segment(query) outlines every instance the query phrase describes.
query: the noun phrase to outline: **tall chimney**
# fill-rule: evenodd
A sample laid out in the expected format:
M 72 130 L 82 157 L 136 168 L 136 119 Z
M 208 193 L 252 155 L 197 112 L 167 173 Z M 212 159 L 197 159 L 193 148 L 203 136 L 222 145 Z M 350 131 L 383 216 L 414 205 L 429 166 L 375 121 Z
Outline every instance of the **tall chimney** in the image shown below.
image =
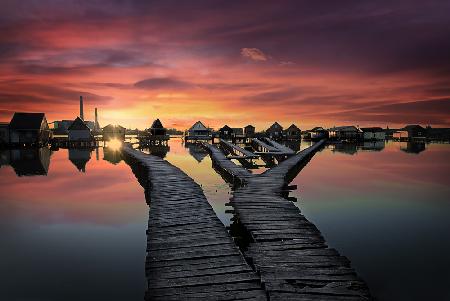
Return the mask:
M 98 117 L 97 108 L 95 108 L 95 129 L 98 130 L 99 130 L 100 127 L 98 121 Z
M 83 98 L 84 97 L 80 96 L 80 117 L 83 121 L 84 119 L 83 104 Z

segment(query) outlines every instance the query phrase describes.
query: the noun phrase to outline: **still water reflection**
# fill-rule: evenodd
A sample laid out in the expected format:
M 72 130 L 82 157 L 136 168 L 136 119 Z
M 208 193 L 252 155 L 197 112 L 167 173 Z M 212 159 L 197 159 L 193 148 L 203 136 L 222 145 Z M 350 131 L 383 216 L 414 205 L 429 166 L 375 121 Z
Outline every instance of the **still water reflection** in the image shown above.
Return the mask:
M 0 152 L 0 234 L 2 238 L 0 269 L 0 299 L 11 300 L 142 300 L 145 290 L 144 268 L 148 211 L 143 192 L 130 169 L 122 160 L 118 153 L 107 147 L 93 150 L 17 150 Z M 293 182 L 300 188 L 290 194 L 299 200 L 297 204 L 308 218 L 317 225 L 330 245 L 351 259 L 354 267 L 368 283 L 374 295 L 380 300 L 401 300 L 446 299 L 450 282 L 450 244 L 447 233 L 450 226 L 450 144 L 371 143 L 330 145 L 318 153 Z M 168 145 L 144 150 L 164 158 L 184 171 L 202 186 L 206 196 L 223 223 L 229 226 L 231 215 L 225 212 L 232 190 L 211 167 L 212 163 L 207 153 L 196 145 L 182 143 L 181 138 L 172 138 Z M 251 170 L 255 173 L 263 172 L 271 162 L 257 160 Z M 309 141 L 289 146 L 298 150 L 310 146 Z

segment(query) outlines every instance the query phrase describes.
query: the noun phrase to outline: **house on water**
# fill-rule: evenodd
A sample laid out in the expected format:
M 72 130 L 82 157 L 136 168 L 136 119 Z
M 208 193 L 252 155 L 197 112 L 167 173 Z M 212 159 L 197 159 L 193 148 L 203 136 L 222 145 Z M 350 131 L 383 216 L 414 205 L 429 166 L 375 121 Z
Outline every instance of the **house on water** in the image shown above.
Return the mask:
M 317 141 L 319 140 L 328 138 L 328 131 L 322 127 L 315 127 L 310 130 L 306 131 L 303 136 L 304 139 L 306 140 Z
M 285 139 L 290 140 L 297 140 L 301 139 L 301 130 L 295 124 L 291 124 L 285 131 L 284 129 L 284 135 Z
M 92 136 L 91 130 L 80 117 L 77 117 L 73 122 L 68 129 L 68 137 L 69 143 L 74 143 L 79 144 L 90 143 L 95 140 L 94 139 L 93 134 Z
M 169 137 L 167 134 L 167 129 L 163 126 L 161 121 L 159 119 L 155 119 L 148 131 L 151 136 L 162 138 L 162 139 L 167 138 L 167 141 Z
M 52 135 L 44 113 L 21 113 L 15 113 L 10 123 L 9 128 L 9 134 L 10 144 L 23 146 L 24 145 L 35 146 L 39 146 L 46 145 L 50 139 Z
M 211 129 L 206 127 L 201 121 L 197 121 L 185 134 L 185 140 L 211 140 L 212 138 L 212 131 Z
M 47 147 L 41 147 L 39 148 L 34 148 L 14 149 L 10 150 L 10 164 L 18 177 L 24 176 L 47 175 L 48 173 L 50 162 L 51 150 Z
M 354 126 L 340 126 L 338 127 L 334 127 L 329 129 L 329 138 L 335 140 L 358 140 L 362 139 L 363 135 L 361 130 L 358 128 Z
M 266 131 L 266 135 L 268 138 L 275 139 L 282 139 L 283 137 L 283 127 L 277 122 L 276 122 L 270 126 Z
M 229 140 L 227 139 L 231 139 L 235 136 L 234 131 L 232 128 L 227 125 L 224 126 L 218 130 L 218 132 L 219 138 Z
M 426 139 L 426 133 L 427 133 L 426 129 L 419 125 L 406 125 L 402 130 L 406 131 L 408 134 L 408 138 L 411 139 Z
M 244 136 L 248 138 L 252 138 L 255 134 L 255 127 L 251 125 L 248 125 L 244 127 Z
M 368 140 L 384 140 L 386 139 L 386 135 L 384 130 L 380 127 L 372 127 L 368 128 L 361 128 L 361 129 L 363 133 L 363 139 L 367 141 Z
M 114 125 L 110 124 L 106 126 L 102 129 L 103 140 L 107 141 L 117 139 L 117 140 L 124 141 L 125 139 L 126 129 L 123 127 L 119 125 Z
M 5 146 L 9 144 L 9 124 L 10 123 L 0 122 L 0 147 L 3 146 Z

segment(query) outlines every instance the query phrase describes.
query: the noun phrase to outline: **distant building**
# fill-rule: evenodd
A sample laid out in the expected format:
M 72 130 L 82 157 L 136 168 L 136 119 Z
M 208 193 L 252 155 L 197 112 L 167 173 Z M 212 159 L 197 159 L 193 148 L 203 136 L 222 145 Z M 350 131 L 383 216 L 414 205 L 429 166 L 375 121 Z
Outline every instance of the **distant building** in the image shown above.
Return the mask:
M 252 138 L 255 134 L 255 127 L 251 125 L 248 125 L 244 127 L 244 133 L 245 137 L 247 137 Z
M 433 140 L 450 140 L 450 128 L 435 128 L 427 127 L 426 130 L 426 135 L 428 139 Z
M 0 146 L 9 144 L 9 123 L 0 122 Z
M 363 139 L 366 140 L 385 140 L 386 138 L 385 131 L 380 127 L 372 127 L 368 128 L 361 128 L 361 129 L 363 133 Z
M 187 140 L 211 140 L 212 138 L 212 131 L 211 129 L 206 127 L 201 121 L 197 121 L 187 132 L 185 138 Z
M 103 138 L 104 140 L 108 140 L 117 139 L 123 141 L 125 140 L 126 129 L 123 127 L 119 125 L 115 125 L 109 124 L 102 129 Z
M 266 135 L 268 138 L 275 139 L 281 139 L 283 136 L 283 127 L 277 122 L 276 122 L 270 126 L 266 131 Z
M 68 129 L 73 122 L 73 120 L 63 120 L 59 121 L 54 121 L 54 124 L 53 133 L 57 135 L 67 135 L 68 133 Z
M 218 134 L 219 138 L 224 139 L 232 139 L 234 136 L 234 130 L 230 127 L 227 125 L 224 126 L 218 130 Z
M 362 138 L 362 131 L 358 128 L 354 126 L 341 126 L 339 127 L 334 127 L 329 129 L 329 137 L 330 139 L 341 140 L 358 140 Z
M 392 137 L 394 140 L 405 141 L 409 140 L 409 133 L 407 131 L 403 130 L 399 130 L 394 132 Z
M 289 140 L 296 140 L 301 139 L 301 130 L 295 124 L 291 124 L 284 132 L 284 137 Z
M 90 129 L 80 117 L 77 117 L 73 122 L 68 129 L 68 138 L 70 142 L 89 142 L 93 140 L 94 139 Z
M 234 135 L 235 138 L 240 138 L 244 137 L 244 133 L 243 128 L 232 128 Z
M 419 125 L 408 125 L 401 129 L 408 132 L 408 138 L 411 139 L 421 139 L 426 138 L 426 129 Z
M 149 131 L 150 135 L 155 136 L 166 136 L 167 134 L 167 130 L 162 124 L 162 122 L 158 119 L 154 120 L 154 121 L 149 129 Z
M 15 113 L 10 123 L 9 129 L 10 129 L 9 135 L 11 144 L 28 145 L 46 145 L 51 137 L 51 133 L 44 113 Z
M 303 138 L 306 140 L 317 141 L 319 140 L 328 138 L 328 131 L 322 127 L 314 127 L 313 129 L 309 130 L 308 130 L 303 134 Z

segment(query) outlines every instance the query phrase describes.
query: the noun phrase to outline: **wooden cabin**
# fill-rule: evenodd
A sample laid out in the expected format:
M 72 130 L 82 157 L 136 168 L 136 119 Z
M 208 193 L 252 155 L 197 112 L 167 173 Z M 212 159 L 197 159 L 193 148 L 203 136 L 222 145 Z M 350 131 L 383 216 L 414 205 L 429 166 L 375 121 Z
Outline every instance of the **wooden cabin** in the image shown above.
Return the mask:
M 301 139 L 301 130 L 295 124 L 291 124 L 285 131 L 284 129 L 284 137 L 288 140 L 297 140 Z
M 197 121 L 187 132 L 185 136 L 185 140 L 211 140 L 212 138 L 212 131 L 211 129 L 206 127 L 201 121 Z
M 105 126 L 102 130 L 103 139 L 107 141 L 115 139 L 122 141 L 124 141 L 125 140 L 126 128 L 123 127 L 119 125 L 115 125 L 109 124 L 110 125 Z
M 51 137 L 51 132 L 49 127 L 44 113 L 21 113 L 15 113 L 10 123 L 9 128 L 9 136 L 10 144 L 17 145 L 36 145 L 38 146 L 47 144 Z
M 9 123 L 1 122 L 0 123 L 0 146 L 4 146 L 9 144 Z
M 224 126 L 218 130 L 218 134 L 219 138 L 224 139 L 232 139 L 235 135 L 234 130 L 230 127 L 227 125 Z
M 244 136 L 250 138 L 252 138 L 255 134 L 255 127 L 251 125 L 248 125 L 244 127 Z
M 340 126 L 338 127 L 334 127 L 329 129 L 329 137 L 330 139 L 339 140 L 359 140 L 363 138 L 362 132 L 360 129 L 354 126 Z
M 92 142 L 94 139 L 93 134 L 92 136 L 91 130 L 80 117 L 77 117 L 68 128 L 68 138 L 69 142 Z
M 243 128 L 232 128 L 233 132 L 235 138 L 242 138 L 244 137 L 244 133 Z
M 419 125 L 408 125 L 401 129 L 407 132 L 408 132 L 408 138 L 411 139 L 425 139 L 426 137 L 426 129 Z
M 303 136 L 304 139 L 306 140 L 317 141 L 328 138 L 328 131 L 322 127 L 315 127 L 310 130 L 306 131 Z
M 266 135 L 268 138 L 275 139 L 279 139 L 283 138 L 283 127 L 277 122 L 276 122 L 270 126 L 266 131 Z
M 361 128 L 361 129 L 363 133 L 363 139 L 367 141 L 368 140 L 385 140 L 386 138 L 385 131 L 380 127 L 371 127 L 369 128 Z
M 167 129 L 165 128 L 164 127 L 159 119 L 156 119 L 152 124 L 149 130 L 150 135 L 155 136 L 166 136 L 167 134 Z

